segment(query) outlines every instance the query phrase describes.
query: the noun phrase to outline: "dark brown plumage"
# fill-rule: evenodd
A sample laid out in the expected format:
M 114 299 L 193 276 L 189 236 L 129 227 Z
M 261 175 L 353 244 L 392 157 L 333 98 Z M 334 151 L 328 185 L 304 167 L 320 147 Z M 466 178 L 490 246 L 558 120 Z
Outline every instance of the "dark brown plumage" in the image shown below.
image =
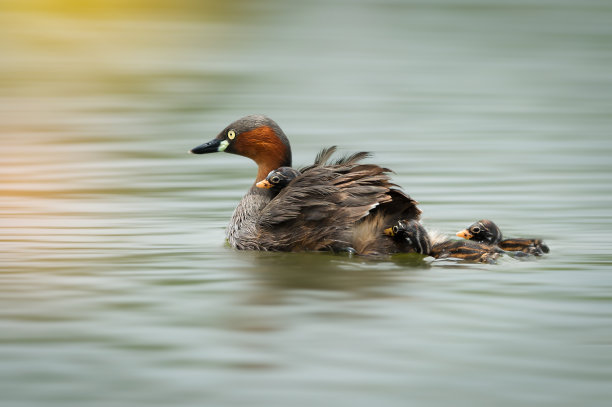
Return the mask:
M 421 212 L 417 207 L 417 203 L 393 184 L 388 176 L 389 170 L 374 164 L 360 164 L 361 160 L 368 157 L 368 153 L 362 152 L 330 162 L 335 146 L 321 151 L 313 164 L 300 170 L 301 174 L 292 179 L 280 192 L 258 188 L 254 185 L 243 198 L 235 210 L 227 230 L 227 237 L 231 245 L 239 249 L 290 251 L 309 250 L 325 250 L 340 251 L 350 249 L 360 254 L 396 252 L 395 245 L 382 235 L 383 227 L 400 219 L 418 219 Z M 291 150 L 288 140 L 278 125 L 268 117 L 255 115 L 243 118 L 229 125 L 213 140 L 195 148 L 191 152 L 197 154 L 225 151 L 251 158 L 258 164 L 256 183 L 264 180 L 269 173 L 278 167 L 291 167 Z
M 392 252 L 396 251 L 381 236 L 381 232 L 387 218 L 398 216 L 397 209 L 391 206 L 395 200 L 404 202 L 404 210 L 398 213 L 417 217 L 419 213 L 410 198 L 399 191 L 393 190 L 387 174 L 388 170 L 375 165 L 357 163 L 366 155 L 356 154 L 329 164 L 325 162 L 305 168 L 302 174 L 294 179 L 272 199 L 260 214 L 258 221 L 260 232 L 258 240 L 273 250 L 326 250 L 341 251 L 351 248 L 359 254 L 370 254 Z
M 391 227 L 384 230 L 384 233 L 392 238 L 399 246 L 401 252 L 412 252 L 431 256 L 435 258 L 456 258 L 471 262 L 494 263 L 503 251 L 493 246 L 476 242 L 451 240 L 444 236 L 432 236 L 417 220 L 401 220 Z
M 457 236 L 474 241 L 494 245 L 505 251 L 521 252 L 537 256 L 539 256 L 549 252 L 549 247 L 540 239 L 515 238 L 511 239 L 504 239 L 500 228 L 493 222 L 487 219 L 483 219 L 474 223 L 462 231 L 457 232 Z

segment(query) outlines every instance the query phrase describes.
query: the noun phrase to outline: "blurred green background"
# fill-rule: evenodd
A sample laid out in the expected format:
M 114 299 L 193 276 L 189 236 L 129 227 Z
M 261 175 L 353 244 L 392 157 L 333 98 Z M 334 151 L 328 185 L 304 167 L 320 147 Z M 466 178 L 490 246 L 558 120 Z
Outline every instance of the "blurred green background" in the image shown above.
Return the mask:
M 181 405 L 449 405 L 606 405 L 610 400 L 612 316 L 611 286 L 612 196 L 612 5 L 606 0 L 471 1 L 467 0 L 397 1 L 101 1 L 0 1 L 0 359 L 0 400 L 14 406 Z M 189 156 L 187 150 L 212 138 L 231 121 L 251 113 L 265 113 L 278 122 L 293 143 L 295 165 L 309 164 L 322 146 L 338 145 L 342 151 L 371 150 L 374 162 L 395 170 L 394 180 L 421 203 L 426 227 L 451 234 L 480 218 L 493 218 L 508 236 L 540 236 L 551 246 L 551 254 L 536 261 L 503 260 L 497 265 L 474 265 L 401 256 L 377 261 L 324 254 L 243 253 L 234 251 L 224 244 L 224 228 L 237 202 L 252 183 L 256 167 L 247 158 L 228 155 Z

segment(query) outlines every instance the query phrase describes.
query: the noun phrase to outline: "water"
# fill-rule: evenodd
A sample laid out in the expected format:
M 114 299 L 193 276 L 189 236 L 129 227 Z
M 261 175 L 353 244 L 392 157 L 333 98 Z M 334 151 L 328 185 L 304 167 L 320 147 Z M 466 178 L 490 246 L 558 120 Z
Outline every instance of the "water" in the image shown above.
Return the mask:
M 441 0 L 433 2 L 363 1 L 192 3 L 91 2 L 88 6 L 59 2 L 4 2 L 1 13 L 0 116 L 1 151 L 0 400 L 7 406 L 211 405 L 216 406 L 407 405 L 607 405 L 612 394 L 612 298 L 611 294 L 612 173 L 612 8 L 607 1 L 476 2 Z M 396 170 L 394 179 L 421 203 L 426 227 L 450 234 L 481 217 L 493 218 L 509 236 L 538 236 L 550 244 L 551 255 L 532 261 L 503 260 L 497 265 L 467 265 L 402 256 L 376 261 L 323 254 L 283 254 L 236 252 L 224 245 L 224 228 L 236 203 L 253 181 L 255 167 L 248 159 L 227 155 L 189 156 L 186 150 L 215 136 L 228 123 L 249 113 L 266 113 L 277 121 L 292 140 L 295 165 L 308 164 L 322 145 L 338 144 L 342 151 L 367 150 L 375 153 L 374 161 Z

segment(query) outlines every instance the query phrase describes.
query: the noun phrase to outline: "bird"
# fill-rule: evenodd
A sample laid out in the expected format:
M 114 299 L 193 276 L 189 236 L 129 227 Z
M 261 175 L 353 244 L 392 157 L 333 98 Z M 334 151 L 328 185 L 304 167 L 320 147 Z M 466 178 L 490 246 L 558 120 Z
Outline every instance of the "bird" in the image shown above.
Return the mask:
M 241 250 L 287 251 L 340 251 L 353 250 L 358 254 L 384 254 L 398 252 L 398 245 L 382 233 L 385 227 L 401 219 L 418 220 L 421 213 L 418 203 L 391 181 L 388 169 L 375 164 L 362 164 L 362 160 L 370 156 L 368 152 L 359 152 L 331 161 L 336 147 L 323 148 L 316 157 L 314 163 L 299 170 L 300 174 L 279 191 L 268 188 L 257 188 L 256 184 L 264 180 L 270 172 L 279 168 L 292 166 L 292 153 L 289 140 L 277 123 L 265 115 L 250 115 L 239 119 L 226 126 L 215 138 L 190 150 L 194 154 L 206 154 L 220 152 L 240 155 L 252 159 L 258 167 L 254 182 L 235 209 L 226 230 L 226 237 L 231 247 Z
M 256 183 L 255 185 L 257 188 L 270 189 L 276 194 L 277 194 L 284 188 L 294 179 L 302 174 L 297 170 L 291 167 L 279 167 L 268 174 L 265 179 Z
M 481 242 L 498 247 L 504 251 L 521 252 L 536 256 L 540 256 L 550 251 L 549 247 L 540 239 L 517 238 L 509 239 L 504 239 L 501 230 L 493 221 L 486 219 L 481 219 L 462 230 L 456 233 L 456 235 L 465 239 L 477 242 Z
M 391 227 L 384 229 L 383 233 L 392 238 L 401 245 L 400 252 L 411 253 L 416 253 L 433 257 L 437 259 L 444 258 L 455 258 L 464 260 L 469 262 L 494 263 L 504 251 L 494 246 L 470 241 L 452 240 L 445 236 L 440 234 L 427 232 L 423 225 L 416 220 L 401 220 Z

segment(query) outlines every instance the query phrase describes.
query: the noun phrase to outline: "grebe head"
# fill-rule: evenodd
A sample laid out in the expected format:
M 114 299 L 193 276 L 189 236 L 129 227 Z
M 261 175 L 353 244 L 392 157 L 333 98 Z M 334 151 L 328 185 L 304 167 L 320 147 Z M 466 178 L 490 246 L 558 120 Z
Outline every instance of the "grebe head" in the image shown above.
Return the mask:
M 401 240 L 408 244 L 409 247 L 415 252 L 421 254 L 429 254 L 431 251 L 431 242 L 428 234 L 424 227 L 416 220 L 400 220 L 393 226 L 384 230 L 384 234 L 392 237 L 397 240 Z
M 490 220 L 483 219 L 474 223 L 465 229 L 456 233 L 456 235 L 465 239 L 492 244 L 498 244 L 502 239 L 502 232 L 496 224 Z
M 256 183 L 256 187 L 266 189 L 271 189 L 275 192 L 280 192 L 280 190 L 287 186 L 291 181 L 301 175 L 299 171 L 294 169 L 290 167 L 279 167 L 269 173 L 265 179 Z
M 224 129 L 212 140 L 190 150 L 191 154 L 202 154 L 218 152 L 225 152 L 245 156 L 255 161 L 259 166 L 256 182 L 263 180 L 269 172 L 279 167 L 291 166 L 291 150 L 289 141 L 279 126 L 269 117 L 262 115 L 249 115 L 230 124 Z

